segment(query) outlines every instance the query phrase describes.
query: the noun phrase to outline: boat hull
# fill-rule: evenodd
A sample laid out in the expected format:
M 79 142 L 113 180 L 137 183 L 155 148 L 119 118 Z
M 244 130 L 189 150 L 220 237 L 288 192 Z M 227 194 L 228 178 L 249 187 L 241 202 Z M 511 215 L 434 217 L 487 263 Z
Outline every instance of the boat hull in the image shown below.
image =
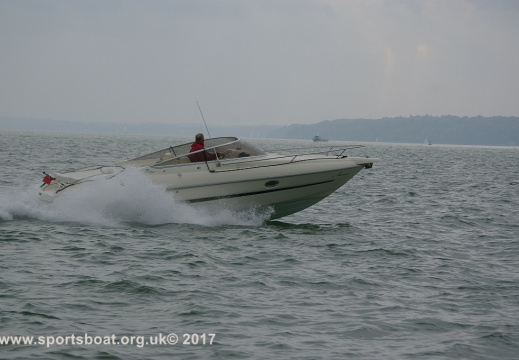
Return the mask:
M 64 174 L 55 174 L 55 179 L 48 184 L 43 184 L 40 190 L 40 196 L 43 200 L 52 201 L 62 194 L 97 180 L 116 177 L 128 170 L 136 167 L 150 179 L 153 184 L 158 185 L 173 194 L 174 198 L 180 201 L 197 205 L 201 204 L 209 206 L 222 207 L 235 210 L 260 209 L 266 208 L 272 220 L 293 214 L 311 206 L 325 198 L 345 184 L 363 168 L 369 168 L 379 159 L 340 156 L 263 154 L 263 155 L 204 162 L 192 163 L 162 161 L 158 162 L 153 158 L 144 158 L 105 166 L 91 167 Z
M 242 209 L 268 207 L 272 208 L 271 219 L 279 218 L 295 213 L 313 205 L 325 198 L 342 186 L 365 167 L 350 160 L 332 159 L 327 163 L 319 162 L 301 162 L 289 164 L 282 166 L 269 166 L 267 171 L 264 167 L 243 170 L 229 171 L 224 168 L 205 175 L 202 182 L 197 173 L 188 171 L 174 175 L 158 171 L 149 175 L 154 183 L 162 184 L 179 200 L 190 203 L 223 206 L 234 209 Z M 171 178 L 175 178 L 174 184 L 169 183 Z M 206 181 L 209 176 L 211 181 Z

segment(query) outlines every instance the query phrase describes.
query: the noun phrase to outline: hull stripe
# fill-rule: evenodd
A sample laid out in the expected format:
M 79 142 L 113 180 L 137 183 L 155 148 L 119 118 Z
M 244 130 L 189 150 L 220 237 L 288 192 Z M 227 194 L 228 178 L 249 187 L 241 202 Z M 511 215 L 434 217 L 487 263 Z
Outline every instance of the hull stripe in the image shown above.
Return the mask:
M 309 184 L 294 186 L 292 187 L 271 189 L 253 192 L 242 193 L 211 197 L 201 198 L 199 199 L 187 200 L 184 202 L 190 203 L 194 203 L 210 201 L 222 199 L 234 198 L 248 196 L 257 195 L 281 191 L 290 190 L 301 188 L 318 185 L 329 183 L 336 180 L 328 180 L 325 181 Z

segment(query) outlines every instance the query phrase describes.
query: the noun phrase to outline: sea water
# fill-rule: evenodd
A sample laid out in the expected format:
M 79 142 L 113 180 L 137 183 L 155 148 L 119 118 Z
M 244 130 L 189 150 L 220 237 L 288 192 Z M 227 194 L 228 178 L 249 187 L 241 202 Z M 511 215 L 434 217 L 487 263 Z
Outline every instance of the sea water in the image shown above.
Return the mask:
M 519 147 L 483 147 L 370 143 L 350 155 L 378 157 L 383 161 L 361 172 L 337 192 L 305 211 L 274 221 L 267 221 L 268 214 L 253 210 L 239 213 L 223 209 L 208 209 L 180 203 L 136 170 L 61 197 L 53 203 L 40 202 L 37 194 L 44 171 L 52 173 L 128 159 L 172 145 L 189 142 L 190 138 L 169 137 L 14 132 L 0 131 L 0 342 L 0 359 L 145 359 L 322 359 L 513 359 L 519 351 Z M 286 147 L 312 145 L 311 141 L 249 140 L 270 151 Z M 322 146 L 346 144 L 331 142 Z

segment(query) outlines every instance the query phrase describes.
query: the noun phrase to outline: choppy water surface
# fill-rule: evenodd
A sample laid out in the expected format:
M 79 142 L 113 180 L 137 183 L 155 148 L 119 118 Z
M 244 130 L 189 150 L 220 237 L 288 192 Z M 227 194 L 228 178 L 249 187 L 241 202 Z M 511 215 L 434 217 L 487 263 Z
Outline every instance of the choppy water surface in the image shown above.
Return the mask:
M 207 210 L 180 204 L 138 174 L 128 174 L 122 183 L 107 182 L 96 191 L 82 191 L 51 204 L 41 204 L 36 195 L 44 170 L 62 172 L 89 165 L 126 159 L 191 139 L 166 137 L 0 132 L 0 311 L 0 336 L 35 336 L 35 345 L 0 345 L 0 358 L 141 359 L 145 358 L 212 359 L 310 359 L 377 358 L 400 359 L 513 359 L 519 351 L 519 148 L 371 144 L 351 154 L 381 157 L 383 162 L 363 171 L 333 195 L 306 211 L 268 223 L 262 214 Z M 71 344 L 71 336 L 103 340 L 114 335 L 121 344 Z M 269 150 L 287 147 L 287 141 L 253 140 L 258 145 Z M 295 141 L 293 146 L 311 145 L 311 141 Z M 63 343 L 46 345 L 48 337 Z M 190 345 L 182 344 L 189 334 Z M 44 344 L 36 344 L 40 335 Z

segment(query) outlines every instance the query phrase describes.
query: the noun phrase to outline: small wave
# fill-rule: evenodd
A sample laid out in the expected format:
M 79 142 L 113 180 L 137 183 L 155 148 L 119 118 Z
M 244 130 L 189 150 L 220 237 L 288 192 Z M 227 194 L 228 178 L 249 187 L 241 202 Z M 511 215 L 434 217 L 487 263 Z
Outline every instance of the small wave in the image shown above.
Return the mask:
M 0 208 L 0 220 L 7 221 L 25 217 L 52 222 L 76 222 L 84 224 L 107 226 L 115 226 L 125 223 L 135 223 L 149 225 L 159 225 L 173 223 L 183 223 L 207 226 L 233 225 L 260 226 L 270 217 L 270 210 L 251 208 L 245 211 L 236 211 L 232 209 L 208 207 L 201 205 L 192 205 L 180 202 L 174 199 L 173 195 L 160 186 L 153 184 L 149 178 L 139 170 L 134 168 L 130 168 L 110 179 L 103 179 L 84 183 L 70 191 L 64 191 L 53 203 L 46 203 L 38 198 L 38 187 L 0 194 L 1 203 Z

